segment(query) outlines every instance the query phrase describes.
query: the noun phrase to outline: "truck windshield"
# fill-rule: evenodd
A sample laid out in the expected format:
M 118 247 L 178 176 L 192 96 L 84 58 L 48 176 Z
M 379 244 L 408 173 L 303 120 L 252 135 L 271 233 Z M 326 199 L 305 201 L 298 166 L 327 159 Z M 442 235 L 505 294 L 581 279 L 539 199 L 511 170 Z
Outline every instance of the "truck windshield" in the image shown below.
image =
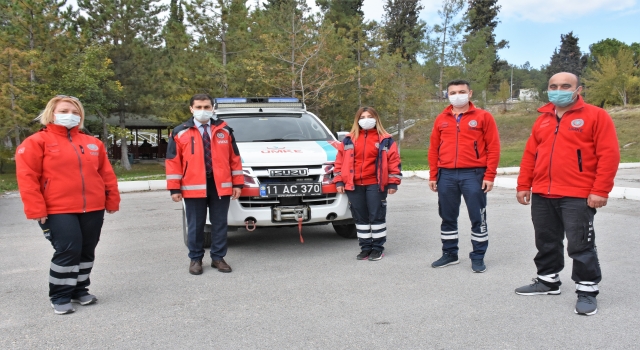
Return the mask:
M 237 142 L 267 142 L 290 141 L 332 141 L 334 138 L 317 119 L 308 114 L 303 113 L 301 114 L 260 114 L 232 115 L 220 116 L 232 129 Z

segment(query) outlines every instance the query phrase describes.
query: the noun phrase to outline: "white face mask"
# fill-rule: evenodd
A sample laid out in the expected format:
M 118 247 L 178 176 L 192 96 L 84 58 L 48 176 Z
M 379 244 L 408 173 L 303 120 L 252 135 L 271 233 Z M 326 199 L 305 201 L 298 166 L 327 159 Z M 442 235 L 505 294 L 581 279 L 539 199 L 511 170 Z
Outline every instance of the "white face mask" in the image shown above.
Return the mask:
M 193 112 L 193 114 L 194 118 L 198 121 L 202 123 L 206 123 L 207 122 L 212 118 L 214 117 L 213 111 L 203 110 L 197 110 Z
M 364 119 L 359 119 L 358 123 L 361 128 L 365 130 L 369 130 L 374 128 L 376 124 L 376 120 L 373 118 L 362 118 Z
M 456 94 L 454 95 L 449 95 L 449 98 L 448 96 L 450 102 L 453 106 L 458 108 L 463 107 L 468 104 L 469 100 L 469 94 Z
M 70 114 L 54 114 L 55 117 L 54 124 L 63 126 L 69 129 L 79 125 L 81 118 L 80 116 L 72 114 L 68 113 Z

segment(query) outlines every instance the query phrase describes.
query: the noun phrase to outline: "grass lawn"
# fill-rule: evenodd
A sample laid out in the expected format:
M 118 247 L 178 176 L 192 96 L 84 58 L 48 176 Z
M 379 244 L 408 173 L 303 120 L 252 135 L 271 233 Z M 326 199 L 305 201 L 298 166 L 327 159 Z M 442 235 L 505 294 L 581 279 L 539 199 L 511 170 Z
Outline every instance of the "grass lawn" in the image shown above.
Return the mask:
M 165 180 L 165 168 L 159 163 L 154 163 L 152 164 L 133 164 L 130 171 L 125 170 L 117 164 L 113 166 L 114 170 L 119 181 L 153 180 Z M 0 192 L 15 191 L 18 189 L 15 171 L 15 163 L 4 164 L 4 174 L 0 174 Z
M 533 124 L 538 115 L 535 111 L 516 110 L 505 113 L 498 113 L 494 115 L 500 133 L 501 147 L 500 167 L 508 167 L 519 166 L 525 145 L 530 133 Z M 619 107 L 608 110 L 616 126 L 620 149 L 622 163 L 633 162 L 640 162 L 640 106 L 623 108 Z M 424 170 L 428 169 L 427 151 L 429 146 L 429 139 L 433 123 L 433 117 L 417 122 L 415 126 L 406 131 L 405 138 L 401 144 L 401 154 L 403 170 Z

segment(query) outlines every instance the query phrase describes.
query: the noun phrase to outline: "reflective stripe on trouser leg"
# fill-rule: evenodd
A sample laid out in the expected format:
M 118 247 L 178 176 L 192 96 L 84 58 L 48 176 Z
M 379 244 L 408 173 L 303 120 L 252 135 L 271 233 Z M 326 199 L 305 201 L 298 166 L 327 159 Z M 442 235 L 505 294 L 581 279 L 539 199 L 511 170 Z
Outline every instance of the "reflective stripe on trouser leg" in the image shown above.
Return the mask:
M 364 239 L 368 238 L 372 238 L 371 225 L 356 224 L 356 229 L 358 238 L 362 238 Z
M 102 226 L 104 210 L 80 214 L 50 214 L 46 223 L 39 225 L 44 229 L 50 229 L 51 244 L 55 250 L 49 271 L 49 296 L 53 304 L 64 304 L 70 302 L 78 287 L 78 280 L 79 274 L 82 270 L 80 263 L 85 250 L 90 250 L 92 258 Z
M 83 296 L 89 294 L 88 288 L 90 284 L 90 275 L 94 265 L 95 255 L 95 249 L 98 243 L 104 219 L 104 211 L 100 211 L 81 214 L 80 217 L 80 223 L 83 236 L 82 249 L 79 267 L 79 272 L 75 289 L 72 295 L 73 298 L 78 298 Z
M 441 233 L 442 249 L 444 253 L 457 254 L 459 249 L 458 246 L 458 219 L 461 200 L 461 192 L 457 178 L 457 170 L 447 169 L 440 169 L 437 182 L 438 186 L 438 212 L 441 219 Z
M 482 188 L 485 170 L 484 168 L 476 168 L 474 169 L 467 169 L 461 172 L 460 181 L 460 187 L 468 212 L 471 223 L 471 241 L 473 249 L 469 256 L 470 259 L 483 259 L 488 246 L 488 232 L 486 216 L 487 195 Z
M 560 282 L 559 274 L 553 274 L 549 275 L 538 275 L 538 279 L 545 282 L 552 283 L 556 283 Z
M 582 281 L 580 282 L 576 282 L 576 292 L 577 292 L 598 293 L 599 291 L 598 284 L 593 282 L 588 282 Z

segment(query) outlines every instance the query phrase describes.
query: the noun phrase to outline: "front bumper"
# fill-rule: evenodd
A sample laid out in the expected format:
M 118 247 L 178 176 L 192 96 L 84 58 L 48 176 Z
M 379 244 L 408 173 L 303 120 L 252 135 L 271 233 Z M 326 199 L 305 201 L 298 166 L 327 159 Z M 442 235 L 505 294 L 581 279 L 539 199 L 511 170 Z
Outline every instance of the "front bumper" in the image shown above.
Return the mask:
M 281 206 L 276 203 L 270 206 L 258 207 L 248 207 L 242 204 L 243 196 L 237 200 L 231 200 L 228 216 L 228 226 L 245 227 L 246 225 L 245 221 L 248 219 L 255 220 L 256 227 L 263 227 L 286 226 L 296 225 L 296 222 L 286 221 L 278 222 L 274 222 L 272 212 L 274 206 Z M 347 220 L 352 219 L 348 204 L 348 197 L 344 194 L 337 194 L 331 204 L 313 204 L 313 202 L 307 203 L 310 217 L 302 223 L 304 224 L 325 224 L 334 221 Z M 327 218 L 329 217 L 333 218 L 333 220 Z

